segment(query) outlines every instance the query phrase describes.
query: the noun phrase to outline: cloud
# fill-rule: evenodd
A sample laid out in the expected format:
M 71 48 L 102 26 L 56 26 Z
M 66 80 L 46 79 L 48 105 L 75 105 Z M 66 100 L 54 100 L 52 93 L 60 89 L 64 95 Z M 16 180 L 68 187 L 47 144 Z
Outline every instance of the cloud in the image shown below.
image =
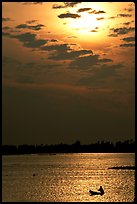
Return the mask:
M 54 4 L 52 8 L 55 9 L 59 9 L 64 8 L 73 7 L 80 3 L 83 3 L 81 2 L 62 2 L 65 4 L 63 5 Z
M 101 10 L 98 11 L 94 10 L 92 11 L 87 13 L 92 14 L 100 14 L 107 13 L 105 11 Z
M 118 17 L 116 16 L 112 16 L 107 19 L 114 19 Z
M 75 50 L 77 51 L 64 52 L 60 53 L 62 52 L 57 52 L 53 55 L 48 58 L 48 59 L 57 60 L 75 60 L 73 59 L 77 58 L 82 55 L 90 54 L 93 52 L 90 50 Z
M 129 14 L 119 14 L 116 16 L 121 17 L 131 17 L 133 15 Z
M 105 59 L 101 59 L 98 61 L 104 63 L 111 62 L 112 62 L 112 60 L 107 58 L 103 58 Z
M 48 42 L 48 40 L 42 39 L 36 39 L 36 34 L 33 34 L 29 32 L 17 35 L 11 35 L 11 34 L 7 32 L 3 32 L 2 35 L 10 38 L 14 38 L 20 40 L 18 41 L 22 42 L 24 47 L 37 48 L 39 48 L 40 47 Z
M 17 39 L 21 42 L 22 42 L 24 47 L 33 48 L 39 48 L 44 45 L 48 42 L 48 40 L 42 39 L 37 39 L 36 36 L 38 35 L 28 32 L 16 35 L 14 34 L 15 35 L 11 35 L 11 34 L 7 32 L 3 32 L 2 34 L 7 37 Z
M 57 16 L 60 18 L 77 18 L 81 17 L 81 16 L 77 14 L 67 13 L 65 14 L 61 14 Z
M 2 32 L 2 36 L 9 37 L 9 38 L 13 38 L 13 36 L 8 32 Z
M 1 29 L 5 30 L 9 30 L 11 28 L 9 26 L 5 26 Z
M 77 83 L 77 85 L 83 85 L 96 86 L 100 85 L 99 86 L 103 84 L 105 85 L 105 81 L 107 78 L 114 77 L 118 76 L 117 71 L 118 70 L 124 66 L 122 64 L 106 65 L 107 64 L 100 66 L 100 69 L 96 69 L 92 70 L 92 76 L 88 77 L 82 77 Z
M 129 43 L 127 44 L 120 44 L 120 47 L 135 47 L 135 44 Z
M 37 20 L 28 20 L 30 21 L 26 21 L 26 23 L 31 24 L 37 22 Z
M 80 12 L 88 11 L 92 9 L 90 8 L 81 8 L 77 10 L 78 14 Z
M 123 17 L 131 17 L 133 15 L 129 14 L 117 14 L 117 16 L 112 16 L 107 19 L 113 19 Z M 124 25 L 128 25 L 130 24 L 126 24 Z M 124 24 L 124 23 L 123 22 L 123 24 Z
M 24 5 L 35 5 L 45 3 L 43 2 L 23 2 Z M 21 3 L 21 2 L 20 1 L 20 3 Z
M 121 35 L 126 34 L 130 32 L 132 32 L 136 29 L 133 27 L 121 27 L 119 28 L 113 28 L 109 29 L 114 33 L 112 34 Z M 109 34 L 108 36 L 110 36 Z
M 11 19 L 7 17 L 8 18 L 2 18 L 2 21 L 6 22 L 11 21 Z
M 15 35 L 11 35 L 11 34 L 7 32 L 3 32 L 2 35 L 10 38 L 14 38 L 20 40 L 18 41 L 22 42 L 24 47 L 33 48 L 39 48 L 44 45 L 48 42 L 48 40 L 42 39 L 37 39 L 36 36 L 38 35 L 28 32 L 16 35 L 14 34 Z
M 130 25 L 132 23 L 130 22 L 127 22 L 123 23 L 123 25 Z
M 135 37 L 128 37 L 121 39 L 125 41 L 127 42 L 130 42 L 135 41 Z
M 16 38 L 20 41 L 24 43 L 23 44 L 25 47 L 38 48 L 47 43 L 47 40 L 43 39 L 36 39 L 36 34 L 34 34 L 27 32 L 28 33 L 24 33 L 19 35 L 13 36 Z
M 50 42 L 57 42 L 59 41 L 55 39 L 51 39 Z
M 69 67 L 73 69 L 87 70 L 92 68 L 94 66 L 100 64 L 98 63 L 110 62 L 113 60 L 109 59 L 105 59 L 107 58 L 103 59 L 99 59 L 100 56 L 98 55 L 91 55 L 87 56 L 84 56 L 77 58 L 71 62 Z
M 65 8 L 68 7 L 73 7 L 78 4 L 83 3 L 81 2 L 64 2 Z
M 65 7 L 63 5 L 59 5 L 55 4 L 51 7 L 54 9 L 58 9 L 63 8 Z
M 118 34 L 110 34 L 107 36 L 112 37 L 118 37 Z
M 45 51 L 43 50 L 48 51 L 52 51 L 65 52 L 72 49 L 70 47 L 68 44 L 58 44 L 56 45 L 45 46 L 41 47 L 41 50 Z
M 133 10 L 133 8 L 131 7 L 127 8 L 124 8 L 125 11 L 132 12 Z
M 94 29 L 89 32 L 98 32 L 98 31 Z
M 41 30 L 43 26 L 44 27 L 46 27 L 42 24 L 39 24 L 35 25 L 31 26 L 33 25 L 21 24 L 15 27 L 18 29 L 28 29 L 38 31 L 36 30 Z
M 5 37 L 17 39 L 21 42 L 22 42 L 24 47 L 33 48 L 39 48 L 44 45 L 48 42 L 48 40 L 42 39 L 37 39 L 36 37 L 37 35 L 33 33 L 29 32 L 18 34 L 12 34 L 9 32 L 2 32 L 2 35 Z M 39 24 L 32 26 L 25 24 L 21 24 L 15 27 L 19 29 L 24 29 L 26 28 L 34 30 L 39 30 L 45 25 Z M 5 28 L 8 30 L 8 27 Z M 12 29 L 11 33 L 13 31 Z
M 95 19 L 99 20 L 103 20 L 104 18 L 105 17 L 102 17 L 98 18 Z
M 73 60 L 78 57 L 82 55 L 90 54 L 94 53 L 90 50 L 73 50 L 71 49 L 69 44 L 59 44 L 55 45 L 45 46 L 41 47 L 41 50 L 46 51 L 54 51 L 56 52 L 52 53 L 48 59 L 57 60 Z

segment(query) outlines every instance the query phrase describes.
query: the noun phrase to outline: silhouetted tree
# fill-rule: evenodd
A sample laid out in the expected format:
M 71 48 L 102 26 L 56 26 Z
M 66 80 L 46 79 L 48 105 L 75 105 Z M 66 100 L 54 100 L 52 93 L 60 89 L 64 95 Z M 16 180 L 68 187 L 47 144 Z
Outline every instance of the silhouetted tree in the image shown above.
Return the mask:
M 71 145 L 60 143 L 61 144 L 49 145 L 43 145 L 45 144 L 37 145 L 26 145 L 28 144 L 19 145 L 18 147 L 14 145 L 3 145 L 2 148 L 2 154 L 4 155 L 17 154 L 44 153 L 69 153 L 91 152 L 114 152 L 135 152 L 135 141 L 131 140 L 127 140 L 123 142 L 119 141 L 117 141 L 115 145 L 112 142 L 108 141 L 99 141 L 96 143 L 88 145 L 81 145 L 79 140 L 76 141 L 76 142 Z

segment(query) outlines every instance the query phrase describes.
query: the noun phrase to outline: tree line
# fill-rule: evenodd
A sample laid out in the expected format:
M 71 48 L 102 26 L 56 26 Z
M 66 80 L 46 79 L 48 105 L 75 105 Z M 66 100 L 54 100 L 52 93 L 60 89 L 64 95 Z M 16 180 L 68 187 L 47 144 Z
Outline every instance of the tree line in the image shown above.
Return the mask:
M 99 141 L 95 143 L 86 145 L 81 145 L 80 141 L 76 141 L 76 142 L 70 145 L 61 143 L 59 144 L 43 145 L 45 144 L 37 145 L 30 145 L 26 144 L 20 145 L 2 145 L 2 155 L 8 155 L 27 154 L 31 154 L 50 153 L 135 153 L 135 141 L 131 140 L 127 140 L 125 141 L 117 141 L 115 144 L 109 141 Z

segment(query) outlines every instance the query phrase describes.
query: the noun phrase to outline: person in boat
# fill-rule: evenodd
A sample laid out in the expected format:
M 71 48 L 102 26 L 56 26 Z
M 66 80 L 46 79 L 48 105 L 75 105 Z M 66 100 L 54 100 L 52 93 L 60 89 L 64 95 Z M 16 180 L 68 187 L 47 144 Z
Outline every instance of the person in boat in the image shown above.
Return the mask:
M 90 194 L 93 195 L 103 195 L 104 193 L 104 191 L 101 185 L 100 188 L 97 190 L 100 192 L 97 192 L 89 190 Z
M 104 193 L 104 191 L 102 187 L 101 185 L 98 191 L 102 192 L 101 193 L 102 196 Z

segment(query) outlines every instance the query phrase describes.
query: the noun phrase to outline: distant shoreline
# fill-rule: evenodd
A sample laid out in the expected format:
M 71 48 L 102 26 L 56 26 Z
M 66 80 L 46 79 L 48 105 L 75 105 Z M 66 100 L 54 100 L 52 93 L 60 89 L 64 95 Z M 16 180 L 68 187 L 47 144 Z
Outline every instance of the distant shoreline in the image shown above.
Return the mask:
M 57 153 L 135 153 L 135 142 L 131 140 L 127 140 L 123 142 L 119 141 L 114 144 L 112 142 L 98 141 L 97 143 L 86 145 L 82 145 L 81 146 L 80 141 L 76 141 L 76 142 L 70 145 L 68 144 L 63 144 L 63 143 L 52 145 L 43 145 L 45 144 L 37 145 L 30 145 L 26 144 L 20 145 L 2 145 L 2 155 L 11 155 L 30 154 L 51 154 L 53 155 Z
M 92 153 L 95 154 L 93 153 L 97 154 L 95 153 L 104 154 L 102 153 L 108 154 L 112 154 L 110 153 L 116 154 L 114 153 L 119 154 L 135 154 L 135 152 L 57 152 L 55 153 L 47 152 L 45 153 L 23 153 L 11 154 L 13 153 L 9 154 L 2 154 L 2 156 L 10 156 L 14 155 L 12 156 L 25 155 L 49 155 L 53 156 L 51 155 L 62 154 L 74 154 L 87 153 L 87 154 L 90 153 L 88 154 Z

